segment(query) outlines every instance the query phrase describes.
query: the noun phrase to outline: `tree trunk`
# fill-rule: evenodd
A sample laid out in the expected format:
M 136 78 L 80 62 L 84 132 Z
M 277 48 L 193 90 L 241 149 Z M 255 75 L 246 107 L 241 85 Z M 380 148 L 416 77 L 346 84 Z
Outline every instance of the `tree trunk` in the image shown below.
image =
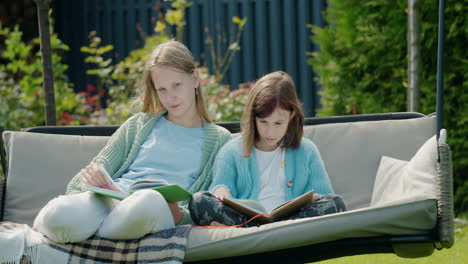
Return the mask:
M 54 85 L 51 54 L 50 34 L 49 27 L 49 9 L 51 0 L 34 0 L 37 6 L 38 18 L 40 41 L 40 47 L 42 59 L 43 74 L 43 86 L 45 98 L 45 105 L 46 125 L 56 125 L 56 112 L 54 90 Z
M 414 112 L 419 112 L 419 99 L 421 62 L 420 53 L 420 39 L 419 32 L 420 34 L 419 22 L 419 12 L 418 10 L 419 0 L 408 0 L 408 39 L 407 43 L 408 47 L 408 80 L 407 103 L 407 111 Z

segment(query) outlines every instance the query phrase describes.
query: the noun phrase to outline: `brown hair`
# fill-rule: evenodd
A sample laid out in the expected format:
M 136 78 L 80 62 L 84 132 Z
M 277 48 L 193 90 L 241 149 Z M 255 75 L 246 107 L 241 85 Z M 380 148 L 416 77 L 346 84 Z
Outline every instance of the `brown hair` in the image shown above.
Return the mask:
M 192 74 L 196 69 L 196 65 L 192 55 L 185 45 L 177 41 L 171 40 L 157 46 L 152 52 L 146 63 L 141 84 L 141 98 L 142 102 L 141 111 L 143 112 L 156 114 L 168 110 L 164 108 L 159 99 L 151 76 L 150 71 L 154 66 L 163 66 L 168 67 L 187 73 Z M 207 122 L 211 122 L 206 111 L 200 84 L 195 88 L 199 91 L 195 95 L 197 112 L 202 119 Z
M 278 107 L 291 112 L 291 118 L 281 147 L 297 149 L 300 145 L 301 140 L 303 133 L 304 116 L 301 104 L 297 96 L 294 82 L 288 74 L 282 71 L 278 71 L 266 75 L 256 82 L 249 95 L 248 100 L 241 122 L 242 133 L 244 144 L 244 157 L 249 157 L 255 143 L 259 138 L 256 126 L 255 117 L 264 118 L 272 114 L 276 107 Z

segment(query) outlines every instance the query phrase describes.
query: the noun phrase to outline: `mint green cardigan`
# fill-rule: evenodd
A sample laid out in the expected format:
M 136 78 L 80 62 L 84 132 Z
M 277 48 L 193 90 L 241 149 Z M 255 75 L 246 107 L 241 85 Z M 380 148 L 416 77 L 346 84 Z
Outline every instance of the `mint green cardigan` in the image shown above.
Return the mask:
M 113 179 L 120 178 L 137 156 L 139 149 L 146 139 L 151 131 L 154 125 L 165 112 L 158 114 L 138 113 L 128 119 L 112 136 L 109 140 L 106 145 L 92 161 L 92 162 L 104 165 Z M 199 191 L 208 189 L 212 180 L 212 166 L 219 150 L 225 143 L 231 139 L 231 135 L 229 131 L 224 128 L 211 123 L 203 122 L 204 134 L 204 143 L 202 149 L 203 150 L 200 167 L 198 173 L 198 177 L 189 189 L 190 192 L 194 193 Z M 81 178 L 81 173 L 77 173 L 69 183 L 66 190 L 67 194 L 77 193 L 85 191 Z M 192 222 L 186 211 L 180 224 L 184 224 Z

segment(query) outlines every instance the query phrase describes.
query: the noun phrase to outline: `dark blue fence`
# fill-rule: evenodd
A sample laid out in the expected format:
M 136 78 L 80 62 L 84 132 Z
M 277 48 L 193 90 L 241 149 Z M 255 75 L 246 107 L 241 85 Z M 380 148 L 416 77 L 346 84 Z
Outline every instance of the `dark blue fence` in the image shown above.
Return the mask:
M 186 11 L 186 24 L 183 41 L 193 53 L 197 61 L 211 68 L 210 48 L 205 42 L 210 32 L 215 40 L 215 34 L 225 34 L 226 45 L 235 39 L 236 27 L 232 20 L 232 16 L 247 17 L 248 21 L 243 32 L 240 51 L 235 56 L 223 82 L 236 89 L 239 83 L 254 81 L 266 73 L 278 70 L 283 70 L 289 73 L 294 79 L 307 116 L 315 116 L 315 109 L 319 107 L 318 85 L 313 81 L 314 75 L 310 66 L 306 64 L 307 58 L 306 52 L 317 50 L 310 40 L 309 24 L 323 26 L 323 13 L 326 4 L 326 0 L 192 0 L 192 6 Z M 117 61 L 125 57 L 130 51 L 143 45 L 143 39 L 136 25 L 149 35 L 153 30 L 156 16 L 155 0 L 83 0 L 79 1 L 53 1 L 56 20 L 56 29 L 62 40 L 70 46 L 71 50 L 65 57 L 65 61 L 70 65 L 69 75 L 77 90 L 83 90 L 86 83 L 91 82 L 90 77 L 85 74 L 84 54 L 80 53 L 80 47 L 86 45 L 89 32 L 95 29 L 105 44 L 114 44 L 113 59 Z M 169 2 L 162 2 L 163 12 L 168 6 Z

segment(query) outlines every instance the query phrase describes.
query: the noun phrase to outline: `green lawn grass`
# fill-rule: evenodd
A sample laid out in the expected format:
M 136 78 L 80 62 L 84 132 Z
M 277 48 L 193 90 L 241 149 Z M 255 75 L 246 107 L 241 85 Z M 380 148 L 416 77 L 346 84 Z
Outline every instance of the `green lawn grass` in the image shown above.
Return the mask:
M 422 258 L 413 259 L 401 258 L 393 254 L 374 254 L 345 257 L 317 262 L 314 263 L 325 264 L 375 264 L 373 263 L 382 264 L 457 264 L 468 263 L 468 227 L 465 222 L 461 224 L 456 224 L 455 243 L 451 249 L 435 250 L 431 256 Z

